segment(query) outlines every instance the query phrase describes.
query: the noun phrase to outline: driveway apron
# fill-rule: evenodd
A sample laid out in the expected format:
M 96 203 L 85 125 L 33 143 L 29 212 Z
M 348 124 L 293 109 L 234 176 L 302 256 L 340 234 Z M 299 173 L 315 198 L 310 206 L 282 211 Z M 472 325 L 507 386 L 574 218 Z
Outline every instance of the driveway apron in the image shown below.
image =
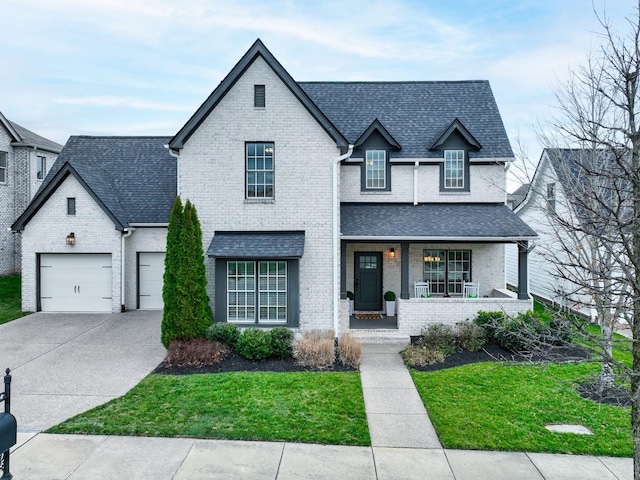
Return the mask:
M 133 311 L 121 314 L 35 313 L 0 326 L 0 369 L 10 368 L 12 376 L 11 411 L 17 417 L 19 431 L 28 432 L 44 430 L 66 419 L 126 393 L 151 371 L 164 357 L 166 352 L 160 341 L 161 311 Z

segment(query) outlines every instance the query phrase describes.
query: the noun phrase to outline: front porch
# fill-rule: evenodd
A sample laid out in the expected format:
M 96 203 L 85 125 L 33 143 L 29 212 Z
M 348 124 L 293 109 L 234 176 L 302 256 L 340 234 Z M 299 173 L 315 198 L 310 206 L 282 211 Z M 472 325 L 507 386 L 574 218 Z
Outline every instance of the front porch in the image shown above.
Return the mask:
M 349 300 L 341 300 L 341 331 L 349 330 L 362 335 L 385 337 L 390 336 L 407 338 L 411 336 L 419 335 L 421 331 L 426 325 L 440 323 L 454 325 L 467 319 L 473 319 L 478 311 L 501 311 L 508 315 L 515 315 L 532 309 L 532 299 L 519 299 L 515 293 L 505 289 L 494 289 L 491 296 L 478 298 L 446 297 L 412 298 L 404 299 L 400 298 L 396 299 L 396 316 L 386 316 L 383 310 L 379 318 L 359 318 L 354 314 L 349 314 Z

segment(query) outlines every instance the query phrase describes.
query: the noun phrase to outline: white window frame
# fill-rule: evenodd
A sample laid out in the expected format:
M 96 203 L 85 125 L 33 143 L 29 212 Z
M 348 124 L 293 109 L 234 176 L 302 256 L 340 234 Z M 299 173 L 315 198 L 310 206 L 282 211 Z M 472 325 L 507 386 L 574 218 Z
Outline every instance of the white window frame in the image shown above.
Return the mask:
M 45 179 L 46 173 L 46 156 L 37 155 L 36 166 L 36 179 L 41 180 Z
M 286 324 L 288 316 L 288 265 L 286 260 L 255 260 L 248 261 L 228 260 L 226 274 L 227 282 L 227 321 L 233 323 Z
M 445 189 L 459 190 L 465 188 L 465 161 L 464 150 L 444 150 L 444 177 L 443 185 Z
M 387 167 L 386 150 L 367 150 L 365 153 L 365 189 L 386 189 L 387 181 Z
M 270 142 L 247 142 L 245 146 L 245 197 L 247 200 L 262 199 L 274 199 L 274 143 Z
M 556 182 L 551 182 L 546 184 L 546 197 L 547 211 L 550 213 L 556 213 Z

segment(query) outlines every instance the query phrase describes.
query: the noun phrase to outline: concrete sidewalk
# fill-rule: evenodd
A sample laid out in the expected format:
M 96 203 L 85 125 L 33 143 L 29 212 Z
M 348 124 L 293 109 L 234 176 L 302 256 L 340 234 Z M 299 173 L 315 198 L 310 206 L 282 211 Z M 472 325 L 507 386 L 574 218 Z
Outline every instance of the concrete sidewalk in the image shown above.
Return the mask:
M 152 479 L 156 480 L 213 479 L 259 479 L 298 480 L 302 479 L 397 480 L 420 479 L 441 480 L 576 480 L 632 480 L 632 459 L 561 455 L 404 448 L 319 445 L 272 442 L 253 442 L 164 438 L 37 434 L 33 436 L 20 433 L 21 444 L 11 456 L 11 471 L 15 480 L 90 479 Z

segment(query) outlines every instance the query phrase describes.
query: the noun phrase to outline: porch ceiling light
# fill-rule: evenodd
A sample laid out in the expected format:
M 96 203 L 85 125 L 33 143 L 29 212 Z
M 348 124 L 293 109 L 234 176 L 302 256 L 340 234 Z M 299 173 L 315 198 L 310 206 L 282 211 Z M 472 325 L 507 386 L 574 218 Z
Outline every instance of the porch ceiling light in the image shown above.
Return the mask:
M 394 248 L 390 248 L 389 255 L 390 258 L 395 258 L 395 250 Z
M 75 245 L 75 237 L 74 232 L 71 232 L 66 238 L 66 244 L 71 246 Z

